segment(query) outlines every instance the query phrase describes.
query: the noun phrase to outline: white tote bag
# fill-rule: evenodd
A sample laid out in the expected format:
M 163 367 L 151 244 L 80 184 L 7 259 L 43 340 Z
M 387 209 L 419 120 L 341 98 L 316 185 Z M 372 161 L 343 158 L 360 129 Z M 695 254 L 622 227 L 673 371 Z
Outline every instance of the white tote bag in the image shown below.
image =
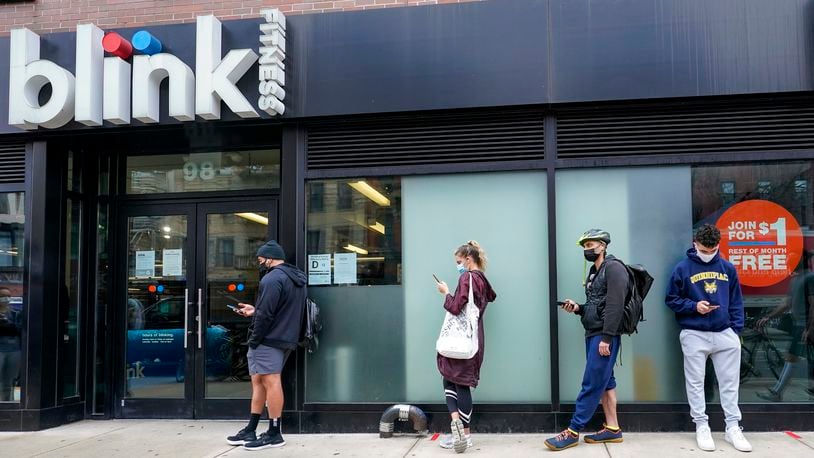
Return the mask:
M 470 272 L 470 282 L 467 303 L 459 315 L 454 315 L 447 311 L 436 345 L 437 352 L 443 356 L 454 359 L 472 359 L 478 351 L 478 328 L 479 310 L 474 301 L 472 285 L 473 281 L 472 275 Z

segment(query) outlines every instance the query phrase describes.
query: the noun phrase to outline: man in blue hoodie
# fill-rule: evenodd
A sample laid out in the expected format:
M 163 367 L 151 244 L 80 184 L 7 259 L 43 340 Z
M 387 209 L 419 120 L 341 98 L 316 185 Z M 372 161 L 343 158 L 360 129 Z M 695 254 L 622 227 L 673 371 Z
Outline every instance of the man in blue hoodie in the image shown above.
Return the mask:
M 744 310 L 741 289 L 735 267 L 720 256 L 719 247 L 721 236 L 720 231 L 713 225 L 705 224 L 695 231 L 693 245 L 687 252 L 687 258 L 678 263 L 672 274 L 666 299 L 667 306 L 674 311 L 681 329 L 680 340 L 684 358 L 685 387 L 693 421 L 696 425 L 696 437 L 699 449 L 709 451 L 716 450 L 705 410 L 704 381 L 707 358 L 711 358 L 718 378 L 722 408 L 725 413 L 726 427 L 725 440 L 741 451 L 747 452 L 753 449 L 744 436 L 739 425 L 741 414 L 738 404 L 741 353 L 740 333 L 744 325 Z
M 280 419 L 284 402 L 281 375 L 285 363 L 290 353 L 296 349 L 300 338 L 307 294 L 306 285 L 307 278 L 304 272 L 295 266 L 285 262 L 285 252 L 277 242 L 272 240 L 267 242 L 258 249 L 257 258 L 262 275 L 255 305 L 239 303 L 236 312 L 242 316 L 253 317 L 249 340 L 248 362 L 252 385 L 251 414 L 249 424 L 235 435 L 227 438 L 229 445 L 243 445 L 248 450 L 255 450 L 286 445 L 281 433 Z M 265 404 L 268 408 L 269 420 L 269 429 L 258 437 L 255 432 Z

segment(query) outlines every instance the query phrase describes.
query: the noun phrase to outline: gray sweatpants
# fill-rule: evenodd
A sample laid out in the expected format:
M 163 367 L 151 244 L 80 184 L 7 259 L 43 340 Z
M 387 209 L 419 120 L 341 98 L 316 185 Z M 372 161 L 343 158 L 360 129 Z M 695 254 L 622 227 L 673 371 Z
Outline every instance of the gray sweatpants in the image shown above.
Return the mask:
M 680 332 L 680 340 L 684 356 L 685 387 L 693 421 L 698 426 L 708 424 L 708 417 L 706 411 L 704 388 L 706 361 L 708 357 L 712 359 L 720 390 L 721 404 L 725 414 L 726 426 L 737 426 L 742 417 L 738 404 L 741 351 L 740 337 L 730 328 L 720 332 L 710 332 L 685 329 Z

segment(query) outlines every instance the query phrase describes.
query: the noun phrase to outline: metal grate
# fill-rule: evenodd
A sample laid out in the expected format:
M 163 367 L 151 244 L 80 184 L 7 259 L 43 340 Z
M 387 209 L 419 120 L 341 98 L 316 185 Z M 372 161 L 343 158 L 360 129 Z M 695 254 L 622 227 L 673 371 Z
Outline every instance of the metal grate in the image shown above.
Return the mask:
M 308 128 L 308 168 L 315 169 L 438 164 L 468 162 L 500 162 L 526 160 L 538 160 L 544 158 L 544 117 L 542 112 L 519 111 L 509 111 L 462 115 L 423 115 L 396 117 L 383 120 L 356 120 L 316 124 Z
M 637 106 L 602 108 L 589 111 L 585 109 L 560 112 L 557 121 L 558 158 L 580 158 L 717 152 L 781 150 L 790 150 L 814 147 L 814 104 L 811 100 L 791 101 L 776 100 L 734 104 L 713 104 L 673 107 Z
M 0 184 L 20 183 L 25 181 L 25 142 L 0 142 Z

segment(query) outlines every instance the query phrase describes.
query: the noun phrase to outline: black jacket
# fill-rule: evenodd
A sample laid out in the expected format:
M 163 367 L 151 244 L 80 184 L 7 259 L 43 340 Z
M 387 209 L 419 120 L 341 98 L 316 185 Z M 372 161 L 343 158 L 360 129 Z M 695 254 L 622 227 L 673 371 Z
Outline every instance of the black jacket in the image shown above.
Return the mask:
M 300 337 L 307 293 L 306 283 L 307 279 L 306 274 L 295 266 L 286 263 L 273 268 L 263 276 L 259 285 L 249 342 L 250 348 L 257 348 L 260 344 L 281 349 L 296 349 Z
M 607 255 L 606 259 L 598 270 L 592 264 L 586 286 L 586 303 L 581 306 L 578 313 L 581 317 L 582 324 L 586 331 L 586 337 L 601 335 L 604 342 L 610 342 L 613 336 L 619 335 L 619 330 L 624 311 L 624 304 L 628 287 L 628 275 L 624 265 L 612 255 Z

